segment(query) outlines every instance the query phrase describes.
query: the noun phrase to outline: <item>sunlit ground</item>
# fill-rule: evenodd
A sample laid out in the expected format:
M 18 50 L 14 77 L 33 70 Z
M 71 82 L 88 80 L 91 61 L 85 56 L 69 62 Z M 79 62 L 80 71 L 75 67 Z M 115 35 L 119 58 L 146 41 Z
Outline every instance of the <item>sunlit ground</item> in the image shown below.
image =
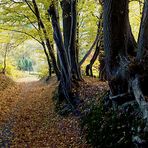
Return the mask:
M 16 71 L 17 75 L 16 73 L 17 77 L 12 75 L 11 78 L 16 82 L 30 82 L 37 81 L 41 78 L 39 78 L 39 73 L 35 72 L 31 71 L 33 72 L 23 71 Z

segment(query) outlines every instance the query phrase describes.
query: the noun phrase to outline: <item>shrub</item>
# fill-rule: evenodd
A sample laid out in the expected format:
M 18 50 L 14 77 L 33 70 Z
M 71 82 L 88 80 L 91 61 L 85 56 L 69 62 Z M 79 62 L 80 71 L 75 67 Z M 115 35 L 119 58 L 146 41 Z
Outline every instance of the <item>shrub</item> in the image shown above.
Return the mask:
M 48 76 L 49 74 L 48 70 L 48 66 L 46 65 L 42 65 L 42 66 L 38 68 L 39 78 L 44 78 Z

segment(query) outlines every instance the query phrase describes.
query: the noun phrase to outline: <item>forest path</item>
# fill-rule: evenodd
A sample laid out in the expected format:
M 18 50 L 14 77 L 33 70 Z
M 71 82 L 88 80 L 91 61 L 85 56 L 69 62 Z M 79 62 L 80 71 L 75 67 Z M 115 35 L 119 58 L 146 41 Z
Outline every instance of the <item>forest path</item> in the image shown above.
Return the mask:
M 39 81 L 33 81 L 17 83 L 17 85 L 10 87 L 5 90 L 1 92 L 1 99 L 0 110 L 2 113 L 0 119 L 0 147 L 7 147 L 28 148 L 32 147 L 37 148 L 54 148 L 83 147 L 87 147 L 83 138 L 81 137 L 79 125 L 77 117 L 69 117 L 65 118 L 60 116 L 55 113 L 54 108 L 53 100 L 52 99 L 54 90 L 56 89 L 57 85 L 56 79 L 52 78 L 49 82 L 49 85 Z
M 39 79 L 37 75 L 30 75 L 28 74 L 27 76 L 20 78 L 16 79 L 15 82 L 20 82 L 18 83 L 25 82 L 35 82 L 39 81 Z

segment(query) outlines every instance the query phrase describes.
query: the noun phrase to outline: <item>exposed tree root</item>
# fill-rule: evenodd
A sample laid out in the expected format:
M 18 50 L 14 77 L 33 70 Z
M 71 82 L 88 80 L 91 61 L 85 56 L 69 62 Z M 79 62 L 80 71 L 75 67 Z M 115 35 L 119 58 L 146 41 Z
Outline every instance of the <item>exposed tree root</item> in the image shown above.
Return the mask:
M 139 105 L 140 108 L 143 114 L 143 119 L 146 120 L 146 124 L 145 131 L 148 131 L 148 102 L 146 102 L 145 98 L 141 90 L 139 84 L 139 80 L 137 76 L 132 82 L 132 89 L 136 100 Z

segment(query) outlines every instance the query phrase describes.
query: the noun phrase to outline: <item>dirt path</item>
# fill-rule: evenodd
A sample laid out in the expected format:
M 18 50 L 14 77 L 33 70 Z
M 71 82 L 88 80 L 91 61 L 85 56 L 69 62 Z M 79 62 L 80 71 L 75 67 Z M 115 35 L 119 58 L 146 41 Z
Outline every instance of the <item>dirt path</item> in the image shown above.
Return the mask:
M 0 122 L 0 147 L 28 148 L 70 148 L 78 148 L 89 147 L 85 143 L 84 139 L 82 139 L 78 122 L 78 119 L 75 117 L 70 117 L 65 118 L 57 115 L 54 111 L 54 105 L 52 100 L 53 92 L 57 85 L 55 77 L 48 85 L 38 81 L 22 81 L 18 81 L 22 83 L 17 83 L 17 85 L 9 88 L 0 93 L 1 95 L 0 102 L 0 109 L 1 113 Z
M 31 82 L 35 82 L 39 81 L 39 78 L 38 77 L 33 75 L 29 75 L 28 77 L 20 78 L 14 81 L 21 83 L 22 82 L 27 82 L 25 83 Z

